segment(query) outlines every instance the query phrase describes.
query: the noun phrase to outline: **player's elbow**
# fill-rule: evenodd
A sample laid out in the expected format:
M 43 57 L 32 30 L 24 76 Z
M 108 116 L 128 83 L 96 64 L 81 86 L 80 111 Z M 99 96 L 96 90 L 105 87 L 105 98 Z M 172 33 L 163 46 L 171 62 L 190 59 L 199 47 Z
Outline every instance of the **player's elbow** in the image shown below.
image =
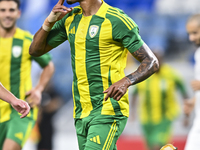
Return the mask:
M 29 48 L 29 53 L 31 56 L 38 57 L 42 55 L 41 50 L 36 48 L 31 44 L 31 46 Z
M 29 49 L 29 53 L 31 56 L 35 56 L 35 55 L 34 51 L 30 48 Z
M 153 67 L 154 69 L 153 68 L 154 73 L 158 71 L 159 69 L 159 62 L 157 58 L 155 57 L 154 56 L 152 63 L 153 61 L 152 65 L 153 63 Z

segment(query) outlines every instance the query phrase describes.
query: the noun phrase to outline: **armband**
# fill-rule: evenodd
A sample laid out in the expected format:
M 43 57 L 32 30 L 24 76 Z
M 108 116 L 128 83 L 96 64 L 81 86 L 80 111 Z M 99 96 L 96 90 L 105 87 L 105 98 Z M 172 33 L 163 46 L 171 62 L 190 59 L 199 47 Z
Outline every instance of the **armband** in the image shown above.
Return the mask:
M 55 13 L 51 11 L 51 12 L 48 17 L 48 19 L 49 23 L 56 22 L 58 18 L 61 14 L 61 12 L 57 12 Z
M 48 33 L 51 29 L 52 28 L 44 24 L 42 26 L 43 30 L 47 31 Z
M 58 18 L 61 14 L 61 12 L 59 12 L 55 13 L 51 11 L 51 12 L 47 18 L 45 20 L 42 26 L 43 30 L 47 31 L 48 32 L 51 30 L 52 26 L 51 25 L 49 26 L 46 24 L 54 24 L 57 20 Z

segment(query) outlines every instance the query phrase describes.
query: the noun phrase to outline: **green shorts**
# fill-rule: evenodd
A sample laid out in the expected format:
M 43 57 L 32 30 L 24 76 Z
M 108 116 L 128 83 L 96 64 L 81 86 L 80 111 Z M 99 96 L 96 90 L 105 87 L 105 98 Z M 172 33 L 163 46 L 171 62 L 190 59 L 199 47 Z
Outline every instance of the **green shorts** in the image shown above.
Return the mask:
M 144 138 L 145 138 L 147 143 L 150 148 L 151 148 L 156 145 L 158 146 L 162 146 L 169 142 L 169 141 L 171 137 L 171 127 L 172 121 L 165 119 L 164 119 L 158 124 L 144 124 L 142 125 L 142 129 L 144 134 Z
M 12 112 L 10 120 L 9 120 L 5 122 L 0 123 L 0 150 L 2 150 L 3 144 L 6 138 L 7 139 L 11 139 L 17 143 L 22 147 L 24 147 L 23 146 L 30 135 L 33 128 L 35 124 L 35 119 L 34 121 L 33 117 L 26 117 L 21 119 L 19 114 L 18 113 L 18 112 L 13 109 Z M 33 111 L 31 108 L 31 113 L 33 113 Z
M 96 115 L 98 116 L 89 116 L 85 118 L 81 119 L 75 119 L 75 125 L 77 136 L 79 148 L 79 150 L 117 150 L 116 143 L 119 137 L 123 131 L 127 122 L 127 117 L 123 116 L 102 115 Z

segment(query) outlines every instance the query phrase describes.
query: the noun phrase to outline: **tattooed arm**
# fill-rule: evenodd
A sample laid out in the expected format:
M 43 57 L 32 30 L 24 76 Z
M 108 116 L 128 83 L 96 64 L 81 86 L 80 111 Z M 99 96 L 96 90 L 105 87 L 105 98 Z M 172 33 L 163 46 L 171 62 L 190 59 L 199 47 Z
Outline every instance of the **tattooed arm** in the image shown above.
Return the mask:
M 149 48 L 146 44 L 143 44 L 138 50 L 131 54 L 141 63 L 140 65 L 136 71 L 132 73 L 127 76 L 126 77 L 130 80 L 131 84 L 132 85 L 133 85 L 142 81 L 146 79 L 154 73 L 159 69 L 159 66 L 158 61 L 156 57 Z
M 128 75 L 117 82 L 111 85 L 108 89 L 103 92 L 106 93 L 107 93 L 105 100 L 109 99 L 107 98 L 109 97 L 113 98 L 118 101 L 119 100 L 120 100 L 122 96 L 126 93 L 128 87 L 135 84 L 140 82 L 146 79 L 154 73 L 159 69 L 159 65 L 158 61 L 156 57 L 145 43 L 137 50 L 131 54 L 141 63 L 139 67 L 138 67 L 136 71 Z

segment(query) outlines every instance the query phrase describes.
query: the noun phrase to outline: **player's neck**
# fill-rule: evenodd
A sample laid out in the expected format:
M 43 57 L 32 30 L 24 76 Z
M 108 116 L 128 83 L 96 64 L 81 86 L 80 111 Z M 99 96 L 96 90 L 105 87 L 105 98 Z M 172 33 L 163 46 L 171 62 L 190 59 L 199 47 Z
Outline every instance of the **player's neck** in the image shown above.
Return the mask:
M 0 37 L 7 38 L 15 36 L 14 35 L 16 30 L 16 26 L 15 26 L 12 28 L 8 30 L 5 29 L 0 26 Z
M 86 16 L 91 16 L 97 13 L 97 12 L 101 6 L 102 5 L 102 1 L 100 0 L 84 0 L 80 2 L 80 5 L 83 11 L 83 15 Z

